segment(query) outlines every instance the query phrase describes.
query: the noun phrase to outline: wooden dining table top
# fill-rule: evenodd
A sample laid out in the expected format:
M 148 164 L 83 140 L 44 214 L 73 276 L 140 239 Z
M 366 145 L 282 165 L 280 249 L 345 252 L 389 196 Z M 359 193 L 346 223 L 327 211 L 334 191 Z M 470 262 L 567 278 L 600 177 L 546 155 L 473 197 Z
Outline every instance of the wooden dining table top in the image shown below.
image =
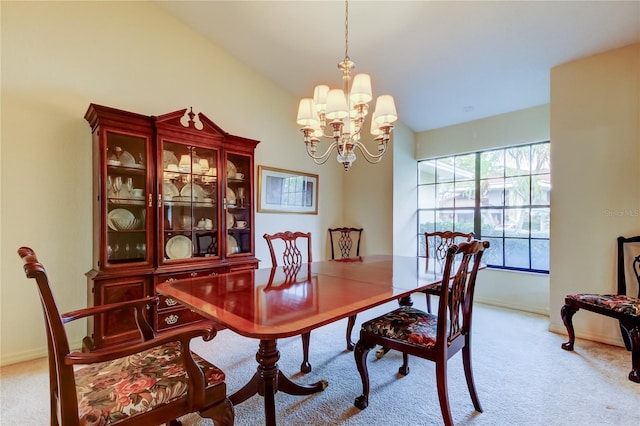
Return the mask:
M 175 299 L 207 318 L 213 319 L 233 331 L 244 336 L 261 339 L 276 339 L 298 335 L 334 321 L 351 316 L 375 306 L 407 296 L 441 282 L 442 264 L 436 261 L 418 257 L 383 255 L 372 255 L 348 261 L 323 261 L 304 264 L 298 268 L 279 267 L 238 271 L 221 275 L 190 278 L 166 282 L 157 286 L 158 293 Z

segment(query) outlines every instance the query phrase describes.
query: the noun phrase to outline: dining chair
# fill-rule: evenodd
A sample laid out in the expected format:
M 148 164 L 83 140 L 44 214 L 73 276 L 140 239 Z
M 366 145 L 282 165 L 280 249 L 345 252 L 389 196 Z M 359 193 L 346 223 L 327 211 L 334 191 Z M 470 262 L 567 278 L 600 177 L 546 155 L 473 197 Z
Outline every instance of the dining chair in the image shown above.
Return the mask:
M 156 336 L 147 319 L 147 310 L 158 303 L 158 298 L 153 297 L 86 308 L 60 314 L 45 269 L 31 248 L 22 247 L 17 251 L 23 262 L 26 276 L 36 282 L 45 319 L 48 353 L 51 425 L 71 426 L 92 424 L 109 425 L 139 425 L 162 424 L 179 425 L 178 417 L 194 412 L 213 420 L 216 425 L 234 425 L 234 409 L 226 394 L 225 372 L 188 350 L 192 338 L 214 339 L 217 330 L 213 326 L 191 325 Z M 141 340 L 132 344 L 88 352 L 70 349 L 65 324 L 78 319 L 91 318 L 98 321 L 101 315 L 115 310 L 129 311 L 137 323 Z
M 311 233 L 285 231 L 272 234 L 265 233 L 263 237 L 266 241 L 269 249 L 272 265 L 272 267 L 281 266 L 294 270 L 298 269 L 304 263 L 312 263 Z M 300 372 L 307 373 L 311 371 L 311 366 L 308 360 L 309 354 L 310 332 L 301 334 L 303 350 L 303 360 L 300 368 Z M 277 261 L 280 257 L 281 261 Z
M 471 360 L 471 343 L 473 300 L 477 274 L 483 253 L 490 246 L 488 241 L 473 240 L 449 247 L 446 253 L 442 282 L 452 284 L 440 286 L 438 310 L 436 314 L 425 312 L 411 306 L 401 306 L 393 311 L 363 323 L 360 332 L 360 338 L 355 347 L 354 355 L 358 371 L 362 380 L 363 393 L 355 399 L 354 404 L 358 409 L 365 409 L 369 402 L 370 385 L 366 361 L 368 352 L 377 345 L 403 352 L 403 363 L 398 372 L 405 377 L 409 373 L 408 356 L 412 355 L 435 362 L 437 388 L 440 407 L 445 425 L 454 425 L 449 404 L 447 386 L 447 361 L 461 350 L 467 385 L 474 407 L 478 412 L 482 411 L 473 378 Z
M 336 228 L 328 228 L 330 238 L 331 254 L 331 259 L 335 261 L 343 261 L 347 262 L 356 261 L 361 261 L 360 252 L 360 244 L 363 228 L 347 227 L 340 227 Z M 352 351 L 354 347 L 351 337 L 353 328 L 355 327 L 356 315 L 353 315 L 348 318 L 346 333 L 346 346 L 347 350 Z
M 425 253 L 426 257 L 435 259 L 442 264 L 444 264 L 447 252 L 452 245 L 463 241 L 468 242 L 472 240 L 474 236 L 473 232 L 466 233 L 455 231 L 438 231 L 434 232 L 425 232 Z M 427 312 L 431 312 L 431 296 L 437 296 L 440 292 L 439 286 L 435 286 L 422 292 L 426 295 Z
M 331 259 L 357 259 L 360 255 L 360 242 L 363 228 L 347 227 L 338 227 L 336 228 L 329 228 L 328 230 L 330 238 L 331 254 Z
M 626 238 L 620 235 L 617 239 L 617 292 L 612 294 L 575 293 L 566 295 L 564 304 L 561 310 L 561 317 L 567 330 L 569 340 L 560 346 L 568 351 L 574 351 L 575 335 L 572 319 L 575 313 L 582 309 L 618 320 L 625 348 L 632 353 L 632 368 L 628 376 L 629 380 L 640 384 L 640 235 Z M 630 283 L 626 282 L 629 277 Z

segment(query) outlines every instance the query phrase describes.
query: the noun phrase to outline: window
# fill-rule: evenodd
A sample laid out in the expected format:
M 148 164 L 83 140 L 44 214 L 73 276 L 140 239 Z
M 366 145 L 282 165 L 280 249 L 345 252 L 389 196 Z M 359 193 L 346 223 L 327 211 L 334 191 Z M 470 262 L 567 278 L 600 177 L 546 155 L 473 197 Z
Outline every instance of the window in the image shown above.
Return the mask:
M 549 230 L 550 208 L 550 142 L 537 143 L 418 161 L 418 256 L 425 256 L 424 232 L 451 230 L 475 233 L 476 238 L 490 241 L 491 246 L 482 259 L 491 267 L 549 273 Z

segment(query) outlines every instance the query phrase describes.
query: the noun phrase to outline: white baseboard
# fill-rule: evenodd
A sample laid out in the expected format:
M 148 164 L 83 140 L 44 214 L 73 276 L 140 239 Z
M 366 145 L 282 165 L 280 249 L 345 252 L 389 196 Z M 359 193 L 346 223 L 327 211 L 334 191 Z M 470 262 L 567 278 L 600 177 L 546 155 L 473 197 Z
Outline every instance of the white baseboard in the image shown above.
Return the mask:
M 48 356 L 48 350 L 46 346 L 23 352 L 12 353 L 4 356 L 0 359 L 0 367 L 3 367 L 9 365 L 41 358 Z M 70 348 L 82 348 L 82 340 L 78 340 L 74 342 L 70 342 Z
M 536 307 L 521 305 L 523 306 L 515 305 L 512 303 L 507 304 L 500 300 L 487 298 L 483 297 L 478 297 L 477 294 L 474 298 L 474 302 L 483 304 L 493 306 L 499 307 L 507 309 L 520 311 L 549 316 L 549 310 Z
M 594 334 L 591 330 L 587 329 L 581 329 L 574 327 L 576 339 L 581 339 L 593 341 L 611 345 L 615 346 L 624 347 L 624 343 L 622 341 L 622 336 L 618 339 L 613 339 L 609 336 Z M 549 331 L 560 335 L 567 336 L 567 331 L 565 325 L 551 324 L 549 326 Z M 574 346 L 578 346 L 577 342 Z

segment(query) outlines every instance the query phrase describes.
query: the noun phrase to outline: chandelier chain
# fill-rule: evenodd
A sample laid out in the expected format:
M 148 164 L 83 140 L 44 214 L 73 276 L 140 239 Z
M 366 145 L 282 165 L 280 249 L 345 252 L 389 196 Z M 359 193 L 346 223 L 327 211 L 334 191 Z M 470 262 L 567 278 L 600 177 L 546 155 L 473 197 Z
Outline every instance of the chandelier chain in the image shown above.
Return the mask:
M 345 60 L 349 60 L 350 59 L 348 53 L 348 0 L 345 0 Z

